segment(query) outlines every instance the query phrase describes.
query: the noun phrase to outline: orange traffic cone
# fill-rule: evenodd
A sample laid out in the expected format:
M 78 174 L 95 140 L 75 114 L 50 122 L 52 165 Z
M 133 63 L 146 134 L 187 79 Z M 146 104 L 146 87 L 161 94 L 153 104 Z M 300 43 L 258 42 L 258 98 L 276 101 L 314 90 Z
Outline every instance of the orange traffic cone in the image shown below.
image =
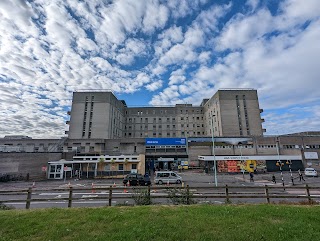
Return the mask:
M 125 183 L 124 187 L 124 191 L 122 192 L 127 193 L 129 192 L 127 191 L 126 188 L 127 185 Z
M 94 184 L 93 182 L 92 185 L 92 193 L 95 193 Z
M 36 186 L 35 182 L 33 182 L 32 187 L 33 188 L 37 187 Z
M 116 187 L 116 183 L 114 181 L 113 187 Z
M 155 190 L 151 190 L 150 193 L 154 193 L 158 192 L 154 189 Z
M 130 181 L 128 179 L 127 186 L 130 186 Z

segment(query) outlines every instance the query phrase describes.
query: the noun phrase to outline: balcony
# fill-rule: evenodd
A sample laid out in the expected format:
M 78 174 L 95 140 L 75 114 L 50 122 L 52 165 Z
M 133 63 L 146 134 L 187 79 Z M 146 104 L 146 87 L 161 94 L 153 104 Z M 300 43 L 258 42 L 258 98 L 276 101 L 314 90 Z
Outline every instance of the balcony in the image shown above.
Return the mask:
M 68 134 L 69 132 L 70 131 L 65 131 L 65 134 Z
M 259 109 L 260 113 L 263 113 L 264 110 L 263 109 Z
M 262 117 L 261 122 L 265 122 L 265 119 L 263 118 Z
M 71 115 L 71 111 L 67 111 L 67 115 Z
M 70 124 L 70 120 L 67 120 L 66 123 L 67 124 L 69 125 Z
M 262 129 L 263 132 L 266 132 L 266 129 Z

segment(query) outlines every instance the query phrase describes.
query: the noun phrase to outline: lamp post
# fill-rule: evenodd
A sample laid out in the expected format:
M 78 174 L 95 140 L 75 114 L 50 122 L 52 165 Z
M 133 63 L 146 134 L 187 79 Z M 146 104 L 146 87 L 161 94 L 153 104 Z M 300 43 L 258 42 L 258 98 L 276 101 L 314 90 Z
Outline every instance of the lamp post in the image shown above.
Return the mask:
M 292 162 L 291 160 L 287 160 L 286 164 L 290 165 L 289 166 L 289 170 L 290 172 L 292 185 L 294 185 L 294 181 L 291 168 Z
M 218 183 L 217 182 L 217 174 L 216 165 L 215 150 L 214 132 L 213 121 L 213 117 L 216 115 L 212 115 L 211 120 L 211 127 L 212 139 L 212 143 L 213 145 L 212 150 L 214 162 L 214 177 L 215 185 L 216 187 Z
M 241 158 L 240 159 L 240 163 L 242 163 L 242 171 L 241 169 L 243 176 L 243 180 L 245 180 L 244 174 L 245 170 L 243 169 L 244 165 L 244 161 L 242 159 L 242 145 L 238 145 L 239 147 Z
M 280 157 L 280 149 L 279 140 L 277 136 L 276 143 L 277 154 L 278 156 L 278 160 L 276 164 L 278 167 L 279 165 L 281 177 L 282 181 L 282 184 L 285 191 L 284 178 L 283 180 L 282 166 L 285 165 L 281 162 Z

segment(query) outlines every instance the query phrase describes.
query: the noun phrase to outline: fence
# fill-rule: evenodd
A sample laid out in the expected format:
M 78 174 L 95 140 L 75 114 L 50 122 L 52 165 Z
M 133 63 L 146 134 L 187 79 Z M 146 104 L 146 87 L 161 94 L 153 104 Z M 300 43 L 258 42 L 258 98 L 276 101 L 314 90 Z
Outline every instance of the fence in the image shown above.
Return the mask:
M 50 201 L 53 198 L 32 198 L 33 192 L 52 192 L 67 191 L 65 194 L 69 197 L 62 197 L 54 198 L 54 200 L 67 200 L 68 206 L 70 209 L 74 200 L 79 200 L 96 199 L 105 200 L 105 206 L 112 206 L 112 201 L 120 199 L 127 200 L 136 200 L 136 198 L 142 195 L 148 200 L 157 199 L 172 199 L 172 197 L 184 199 L 183 204 L 190 204 L 195 203 L 191 200 L 198 200 L 202 199 L 211 200 L 222 199 L 225 203 L 229 203 L 233 200 L 242 199 L 254 200 L 255 199 L 263 199 L 265 203 L 271 203 L 271 200 L 284 200 L 306 199 L 308 204 L 314 204 L 318 202 L 314 199 L 320 199 L 320 187 L 307 185 L 298 187 L 299 186 L 288 186 L 284 187 L 276 186 L 227 186 L 229 185 L 215 187 L 209 186 L 196 187 L 188 185 L 184 187 L 178 186 L 169 186 L 127 187 L 115 187 L 111 186 L 105 187 L 77 188 L 70 187 L 68 188 L 41 189 L 37 188 L 32 188 L 17 190 L 4 190 L 0 191 L 0 203 L 15 203 L 13 202 L 25 203 L 25 208 L 29 209 L 32 202 Z M 11 195 L 26 195 L 26 199 L 14 199 L 1 200 L 3 196 L 9 197 Z M 101 194 L 101 196 L 95 195 L 88 195 L 88 197 L 76 197 L 79 193 L 79 192 L 88 191 L 94 194 Z M 295 190 L 296 193 L 288 193 L 287 190 Z M 116 196 L 115 194 L 121 194 Z

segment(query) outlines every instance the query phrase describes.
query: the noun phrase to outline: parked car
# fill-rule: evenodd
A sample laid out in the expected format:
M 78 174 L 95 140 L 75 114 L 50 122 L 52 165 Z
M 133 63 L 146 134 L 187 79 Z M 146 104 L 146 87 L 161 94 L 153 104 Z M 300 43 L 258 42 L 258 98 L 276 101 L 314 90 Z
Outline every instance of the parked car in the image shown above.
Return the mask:
M 317 171 L 313 168 L 305 168 L 304 175 L 305 173 L 305 176 L 317 177 L 318 176 Z
M 160 185 L 164 183 L 176 184 L 180 184 L 182 181 L 182 177 L 177 174 L 176 172 L 170 171 L 159 171 L 155 172 L 154 182 L 157 184 L 161 184 Z
M 149 176 L 144 176 L 140 174 L 132 173 L 130 174 L 128 174 L 123 180 L 123 184 L 126 185 L 127 185 L 129 180 L 130 185 L 131 186 L 146 186 L 151 185 L 151 181 Z

